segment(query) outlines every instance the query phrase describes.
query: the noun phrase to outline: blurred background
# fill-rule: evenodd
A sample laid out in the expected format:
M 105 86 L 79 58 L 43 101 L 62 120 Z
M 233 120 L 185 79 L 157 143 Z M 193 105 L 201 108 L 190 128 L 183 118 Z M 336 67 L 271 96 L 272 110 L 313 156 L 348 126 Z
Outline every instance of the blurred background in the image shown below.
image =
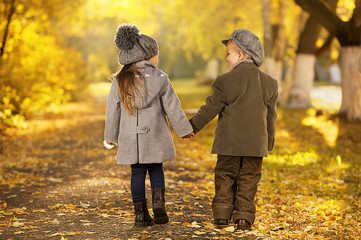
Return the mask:
M 167 0 L 117 0 L 0 0 L 0 122 L 1 126 L 19 125 L 23 119 L 50 111 L 55 111 L 59 105 L 66 102 L 86 98 L 89 93 L 89 85 L 101 92 L 97 84 L 109 82 L 109 76 L 120 67 L 117 61 L 118 52 L 113 41 L 116 28 L 123 23 L 130 22 L 138 25 L 143 33 L 150 35 L 157 39 L 160 47 L 160 59 L 159 68 L 169 74 L 171 80 L 194 80 L 199 84 L 209 85 L 218 74 L 229 70 L 225 59 L 227 50 L 219 41 L 230 36 L 233 30 L 240 28 L 246 28 L 258 35 L 265 47 L 266 60 L 261 68 L 280 82 L 280 102 L 283 106 L 291 108 L 306 108 L 312 106 L 310 93 L 314 83 L 340 85 L 341 79 L 340 52 L 352 46 L 351 53 L 344 53 L 354 62 L 356 54 L 360 59 L 359 19 L 359 1 L 349 0 L 306 1 L 266 0 L 248 1 L 244 0 L 232 1 L 208 0 L 201 1 Z M 348 115 L 349 106 L 354 100 L 342 100 L 347 104 L 340 108 Z M 341 33 L 337 29 L 346 29 L 345 24 L 351 22 L 354 28 Z M 353 40 L 342 41 L 348 34 L 352 37 L 356 32 L 358 42 Z M 359 108 L 358 115 L 356 110 L 356 115 L 349 114 L 350 119 L 361 118 Z M 355 87 L 355 82 L 344 87 L 351 86 Z

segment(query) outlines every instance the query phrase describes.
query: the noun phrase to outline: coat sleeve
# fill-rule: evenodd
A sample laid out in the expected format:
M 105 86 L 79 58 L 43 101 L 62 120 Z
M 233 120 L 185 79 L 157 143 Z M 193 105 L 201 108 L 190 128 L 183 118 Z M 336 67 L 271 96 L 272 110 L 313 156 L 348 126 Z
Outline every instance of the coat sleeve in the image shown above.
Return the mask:
M 213 92 L 212 91 L 212 95 L 208 96 L 205 101 L 206 103 L 200 107 L 200 108 L 196 114 L 190 119 L 190 123 L 191 123 L 195 133 L 199 132 L 205 125 L 218 115 L 218 114 L 226 104 L 227 100 L 226 101 L 226 96 L 224 88 L 223 89 L 221 78 L 218 76 L 216 80 L 214 82 L 211 87 Z
M 267 103 L 267 122 L 268 142 L 268 151 L 270 151 L 273 149 L 275 140 L 276 121 L 277 117 L 277 106 L 278 96 L 278 92 L 277 81 L 274 89 L 273 94 L 270 98 Z
M 114 143 L 118 143 L 119 130 L 121 113 L 120 98 L 118 92 L 118 86 L 117 81 L 118 80 L 114 79 L 111 86 L 110 91 L 107 98 L 107 102 L 106 115 L 105 125 L 104 138 L 106 141 Z
M 160 98 L 165 112 L 167 116 L 170 123 L 176 132 L 179 137 L 182 137 L 192 132 L 194 130 L 193 129 L 187 118 L 185 114 L 181 108 L 181 104 L 179 99 L 168 77 L 166 77 L 166 81 L 162 90 L 160 94 Z

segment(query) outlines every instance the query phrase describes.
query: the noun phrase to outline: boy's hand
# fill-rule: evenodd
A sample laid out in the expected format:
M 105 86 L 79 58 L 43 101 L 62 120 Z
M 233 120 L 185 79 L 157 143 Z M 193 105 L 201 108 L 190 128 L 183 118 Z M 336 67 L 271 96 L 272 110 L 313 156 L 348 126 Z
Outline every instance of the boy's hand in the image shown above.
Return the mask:
M 195 137 L 195 133 L 193 132 L 190 133 L 182 137 L 183 139 L 188 138 L 193 139 Z

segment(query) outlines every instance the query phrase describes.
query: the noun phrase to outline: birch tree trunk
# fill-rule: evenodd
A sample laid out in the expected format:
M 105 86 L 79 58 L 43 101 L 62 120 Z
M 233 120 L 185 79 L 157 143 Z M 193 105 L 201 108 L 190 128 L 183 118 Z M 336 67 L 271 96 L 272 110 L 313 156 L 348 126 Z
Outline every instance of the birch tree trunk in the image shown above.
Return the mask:
M 282 82 L 283 65 L 283 59 L 285 54 L 286 40 L 285 22 L 286 10 L 286 5 L 285 1 L 280 1 L 279 11 L 280 19 L 279 27 L 277 33 L 277 37 L 275 41 L 275 45 L 278 45 L 275 58 L 276 63 L 275 64 L 275 69 L 276 69 L 275 73 L 275 77 L 277 80 Z
M 288 101 L 285 107 L 288 108 L 307 108 L 312 106 L 310 95 L 313 86 L 314 72 L 314 67 L 316 59 L 315 54 L 311 54 L 297 53 L 295 60 L 294 71 L 293 82 L 292 86 L 289 92 Z
M 348 119 L 353 120 L 361 120 L 361 46 L 353 46 L 351 47 L 342 47 L 341 50 L 340 63 L 342 78 L 341 87 L 342 85 L 342 102 L 340 110 L 340 113 L 347 113 Z
M 341 46 L 341 58 L 340 62 L 342 78 L 342 102 L 340 110 L 340 113 L 346 113 L 349 120 L 361 120 L 361 36 L 361 1 L 359 0 L 355 1 L 355 8 L 351 17 L 348 22 L 345 22 L 337 15 L 328 8 L 324 1 L 318 0 L 295 0 L 296 3 L 315 18 L 332 34 L 336 36 Z
M 278 80 L 276 77 L 276 63 L 275 59 L 272 54 L 273 43 L 272 28 L 270 17 L 270 0 L 262 0 L 262 15 L 263 19 L 264 35 L 264 39 L 263 37 L 265 56 L 264 65 L 264 69 L 266 73 L 275 78 Z
M 278 81 L 278 82 L 280 86 L 280 78 L 277 78 L 277 63 L 275 59 L 275 58 L 267 56 L 266 58 L 265 56 L 265 62 L 264 60 L 265 68 L 265 72 Z
M 207 61 L 206 72 L 205 74 L 206 78 L 207 81 L 211 82 L 216 79 L 217 75 L 218 77 L 219 69 L 219 61 L 216 59 L 211 59 Z

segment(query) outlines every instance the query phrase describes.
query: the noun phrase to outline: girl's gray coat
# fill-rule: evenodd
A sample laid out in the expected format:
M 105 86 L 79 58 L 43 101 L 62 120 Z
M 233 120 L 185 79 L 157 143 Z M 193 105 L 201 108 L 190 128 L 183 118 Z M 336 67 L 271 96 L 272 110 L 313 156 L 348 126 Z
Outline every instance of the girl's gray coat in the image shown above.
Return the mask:
M 158 69 L 150 61 L 141 61 L 136 64 L 137 69 L 141 72 L 148 93 L 140 99 L 136 97 L 135 102 L 137 110 L 133 115 L 129 115 L 122 106 L 118 91 L 118 87 L 117 80 L 113 80 L 107 101 L 105 128 L 104 139 L 109 142 L 118 143 L 117 164 L 124 164 L 147 163 L 159 163 L 176 158 L 176 154 L 167 118 L 179 137 L 185 136 L 193 131 L 192 127 L 181 108 L 181 104 L 167 75 Z

